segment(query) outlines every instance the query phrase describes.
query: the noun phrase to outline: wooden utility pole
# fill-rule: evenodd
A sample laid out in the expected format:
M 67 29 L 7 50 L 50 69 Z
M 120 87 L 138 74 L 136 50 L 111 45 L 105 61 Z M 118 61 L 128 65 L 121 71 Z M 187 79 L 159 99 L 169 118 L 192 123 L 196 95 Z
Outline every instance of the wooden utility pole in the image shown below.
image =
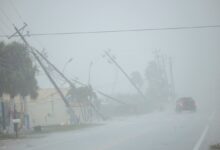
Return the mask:
M 112 61 L 110 62 L 113 62 L 117 68 L 121 71 L 131 84 L 137 91 L 138 93 L 144 101 L 146 101 L 146 97 L 145 96 L 142 92 L 137 86 L 131 79 L 129 76 L 124 70 L 117 62 L 109 53 L 108 51 L 105 51 L 105 55 Z
M 65 81 L 73 88 L 75 87 L 72 81 L 67 78 L 62 72 L 47 59 L 44 55 L 40 53 L 37 49 L 33 48 L 40 57 L 41 55 L 41 58 L 45 60 L 50 66 L 52 66 L 53 69 L 63 78 L 64 78 Z M 99 90 L 93 89 L 96 91 L 101 95 L 108 98 L 121 104 L 127 104 L 113 97 L 108 95 L 109 94 L 106 94 L 103 92 Z M 78 84 L 83 86 L 87 86 L 87 84 L 85 84 L 77 80 L 73 79 L 74 82 Z
M 38 55 L 47 63 L 68 83 L 69 83 L 72 88 L 75 88 L 74 84 L 54 65 L 41 53 L 36 49 L 30 46 L 29 44 L 24 37 L 20 32 L 20 30 L 22 30 L 27 26 L 26 24 L 20 29 L 18 29 L 14 26 L 16 33 L 15 33 L 11 36 L 9 38 L 13 37 L 14 35 L 18 34 L 25 44 L 31 51 L 31 52 L 34 56 L 40 65 L 43 69 L 45 73 L 57 91 L 61 97 L 68 109 L 69 109 L 71 117 L 75 117 L 75 114 L 73 110 L 72 110 L 70 105 L 62 92 L 59 88 L 56 83 L 50 75 L 46 68 L 38 56 Z M 124 104 L 124 103 L 100 91 L 97 92 L 100 93 L 102 95 L 120 103 Z M 99 116 L 103 119 L 107 118 L 105 117 L 98 111 L 95 107 L 91 102 L 91 106 Z M 86 85 L 78 81 L 74 81 L 82 85 Z
M 49 79 L 52 84 L 55 88 L 64 102 L 68 109 L 69 109 L 70 115 L 72 118 L 73 119 L 75 120 L 77 118 L 75 118 L 76 116 L 73 110 L 72 110 L 70 105 L 62 92 L 54 80 L 51 76 L 42 62 L 36 53 L 37 52 L 37 53 L 43 55 L 40 52 L 36 51 L 37 50 L 32 48 L 24 37 L 20 32 L 22 30 L 28 25 L 26 23 L 22 28 L 18 29 L 15 25 L 14 28 L 16 32 L 13 35 L 8 38 L 10 38 L 16 35 L 17 33 L 19 36 L 25 44 L 29 49 L 31 53 L 37 61 L 42 68 L 46 75 Z

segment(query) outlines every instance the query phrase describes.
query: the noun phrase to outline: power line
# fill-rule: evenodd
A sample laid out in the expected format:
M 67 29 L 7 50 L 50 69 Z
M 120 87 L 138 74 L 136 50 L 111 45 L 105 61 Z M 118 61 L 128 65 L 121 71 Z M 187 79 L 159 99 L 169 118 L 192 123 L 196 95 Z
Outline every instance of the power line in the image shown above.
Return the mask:
M 9 2 L 13 9 L 15 13 L 21 21 L 21 22 L 25 24 L 25 22 L 19 10 L 14 3 L 14 1 L 13 0 L 9 0 Z M 34 39 L 41 47 L 45 47 L 40 41 L 35 38 Z M 28 32 L 27 34 L 29 34 Z
M 5 30 L 2 28 L 1 29 L 1 33 L 6 34 Z
M 6 23 L 4 22 L 4 20 L 2 19 L 0 21 L 2 25 L 2 28 L 1 29 L 2 29 L 3 34 L 5 34 L 6 35 L 6 30 L 9 30 L 9 28 Z M 7 29 L 5 30 L 5 29 Z
M 4 28 L 10 31 L 10 29 L 7 24 L 4 20 L 3 17 L 0 22 L 1 22 L 3 28 Z M 0 14 L 1 15 L 3 16 L 1 13 Z M 6 35 L 6 33 L 4 33 L 5 35 Z M 6 37 L 6 36 L 5 36 L 5 37 Z
M 137 91 L 138 93 L 145 102 L 146 98 L 142 91 L 141 91 L 139 87 L 137 87 L 137 85 L 133 82 L 129 76 L 125 71 L 114 58 L 114 56 L 113 56 L 108 52 L 110 51 L 105 51 L 105 57 L 106 55 L 109 59 L 111 63 L 112 62 L 123 74 L 128 80 L 131 84 Z
M 17 16 L 21 21 L 21 22 L 25 24 L 25 22 L 19 10 L 14 3 L 13 0 L 9 0 L 9 4 L 10 2 L 9 6 L 10 4 L 12 8 Z M 40 41 L 35 38 L 35 41 L 40 45 L 42 46 L 40 47 L 45 47 Z M 5 16 L 10 19 L 7 15 Z M 5 14 L 3 10 L 2 9 L 3 13 L 4 14 Z M 5 32 L 4 34 L 6 35 Z
M 13 24 L 13 23 L 9 16 L 5 13 L 3 9 L 2 10 L 0 6 L 0 10 L 5 17 L 6 18 L 7 18 L 10 23 Z
M 182 30 L 199 29 L 203 29 L 216 28 L 220 28 L 220 25 L 202 25 L 198 26 L 188 26 L 172 27 L 168 27 L 150 28 L 145 28 L 129 29 L 111 30 L 107 30 L 93 31 L 89 31 L 71 32 L 60 32 L 42 33 L 35 33 L 22 35 L 25 36 L 52 36 L 65 35 L 69 35 L 86 34 L 97 34 L 114 33 L 118 33 L 135 32 L 153 31 L 160 31 L 177 30 Z M 0 35 L 0 37 L 5 37 L 9 35 L 7 35 Z
M 10 29 L 6 22 L 8 21 L 5 22 L 4 19 L 6 19 L 11 23 L 12 23 L 11 19 L 9 17 L 0 6 L 0 14 L 2 17 L 1 21 L 2 25 L 1 23 L 3 33 L 6 34 L 5 30 L 4 29 L 8 30 L 9 32 L 10 30 Z M 2 36 L 0 36 L 0 37 L 4 37 Z M 6 37 L 8 36 L 3 36 Z
M 9 0 L 9 6 L 10 4 L 12 8 L 17 16 L 21 21 L 21 22 L 25 24 L 25 22 L 18 8 L 18 6 L 17 8 L 13 0 Z M 42 46 L 40 47 L 45 47 L 41 42 L 34 37 L 35 41 L 40 45 Z
M 9 0 L 9 2 L 13 8 L 15 12 L 18 17 L 22 22 L 23 24 L 24 22 L 24 21 L 20 13 L 16 7 L 13 1 L 14 0 Z

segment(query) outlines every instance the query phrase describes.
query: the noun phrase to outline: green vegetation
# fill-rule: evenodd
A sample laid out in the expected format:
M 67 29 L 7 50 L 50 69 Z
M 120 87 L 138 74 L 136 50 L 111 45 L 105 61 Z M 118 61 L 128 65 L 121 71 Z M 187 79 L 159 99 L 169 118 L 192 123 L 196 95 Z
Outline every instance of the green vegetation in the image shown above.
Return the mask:
M 7 44 L 0 42 L 0 97 L 4 94 L 8 94 L 12 99 L 16 96 L 26 97 L 27 96 L 31 96 L 31 98 L 36 98 L 37 96 L 37 91 L 38 87 L 37 85 L 37 81 L 35 78 L 35 76 L 37 72 L 37 68 L 34 64 L 29 52 L 26 47 L 22 44 L 15 42 L 14 42 Z

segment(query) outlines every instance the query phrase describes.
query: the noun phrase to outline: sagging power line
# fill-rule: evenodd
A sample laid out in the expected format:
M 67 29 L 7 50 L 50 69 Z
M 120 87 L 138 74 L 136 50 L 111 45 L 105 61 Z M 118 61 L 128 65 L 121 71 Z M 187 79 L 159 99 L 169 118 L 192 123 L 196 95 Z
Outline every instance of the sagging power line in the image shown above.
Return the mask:
M 10 17 L 6 14 L 4 10 L 0 7 L 0 11 L 7 20 L 12 24 L 13 24 L 13 22 Z
M 18 17 L 22 22 L 23 24 L 25 22 L 22 17 L 20 12 L 14 3 L 13 0 L 9 0 L 9 2 L 15 12 Z

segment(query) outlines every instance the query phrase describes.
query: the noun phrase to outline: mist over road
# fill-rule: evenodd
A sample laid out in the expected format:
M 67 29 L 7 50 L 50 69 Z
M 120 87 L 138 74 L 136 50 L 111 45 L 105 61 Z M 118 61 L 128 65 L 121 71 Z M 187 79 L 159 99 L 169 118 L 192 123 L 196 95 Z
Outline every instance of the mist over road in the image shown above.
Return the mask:
M 217 143 L 216 139 L 220 139 L 220 125 L 219 127 L 220 120 L 217 116 L 219 115 L 219 111 L 213 110 L 199 110 L 197 113 L 185 112 L 178 114 L 172 110 L 164 112 L 156 112 L 149 114 L 124 118 L 119 118 L 107 121 L 103 125 L 83 130 L 49 134 L 45 136 L 41 137 L 27 139 L 9 140 L 1 141 L 1 149 L 8 150 L 62 150 L 60 149 L 71 150 L 75 149 L 78 150 L 135 150 L 133 149 L 142 150 L 182 150 L 204 150 L 208 149 L 209 145 Z

